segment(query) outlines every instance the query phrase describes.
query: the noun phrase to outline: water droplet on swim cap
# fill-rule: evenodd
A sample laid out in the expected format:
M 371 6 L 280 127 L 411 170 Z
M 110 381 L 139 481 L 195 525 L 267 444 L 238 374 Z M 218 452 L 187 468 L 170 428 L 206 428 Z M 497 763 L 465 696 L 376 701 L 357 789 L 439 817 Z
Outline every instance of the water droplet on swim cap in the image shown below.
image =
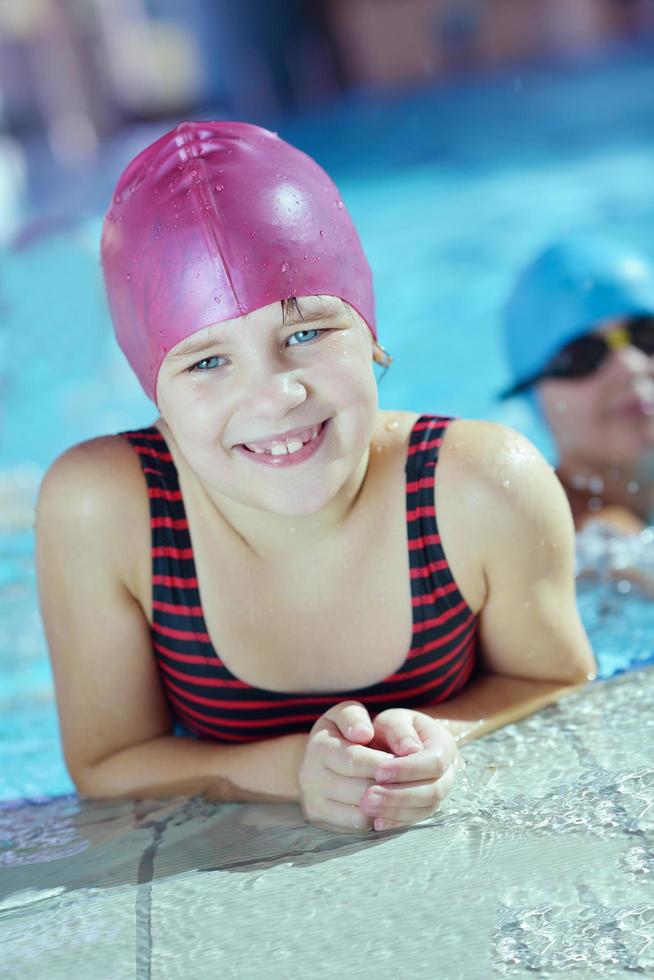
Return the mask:
M 224 189 L 224 185 L 220 184 L 216 184 L 215 186 L 215 190 L 218 192 L 222 192 Z
M 164 355 L 185 338 L 208 325 L 240 316 L 288 296 L 333 295 L 354 306 L 374 335 L 375 321 L 371 273 L 354 226 L 342 202 L 337 188 L 314 160 L 263 128 L 239 122 L 183 122 L 148 147 L 129 164 L 115 188 L 119 204 L 111 207 L 119 221 L 105 220 L 102 238 L 102 260 L 108 299 L 118 341 L 149 397 L 155 398 L 157 375 Z M 127 196 L 121 192 L 139 178 L 139 194 Z M 317 257 L 315 262 L 302 262 L 304 253 Z M 124 280 L 127 268 L 133 277 L 128 287 Z M 159 340 L 158 329 L 165 331 L 163 350 Z M 222 299 L 220 314 L 216 315 L 217 296 Z M 218 194 L 212 193 L 219 184 L 224 189 Z

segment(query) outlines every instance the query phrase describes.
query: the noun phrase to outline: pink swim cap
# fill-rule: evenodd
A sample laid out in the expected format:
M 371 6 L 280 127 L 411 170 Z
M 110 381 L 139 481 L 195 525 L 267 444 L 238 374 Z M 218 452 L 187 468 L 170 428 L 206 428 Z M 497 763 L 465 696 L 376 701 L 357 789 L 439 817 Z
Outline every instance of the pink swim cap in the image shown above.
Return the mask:
M 276 301 L 302 295 L 334 295 L 354 307 L 376 337 L 371 271 L 352 222 L 332 181 L 310 157 L 263 128 L 240 122 L 184 122 L 145 149 L 127 167 L 119 181 L 103 227 L 101 252 L 108 300 L 118 342 L 149 397 L 155 400 L 158 371 L 166 354 L 183 339 L 205 326 L 250 312 Z

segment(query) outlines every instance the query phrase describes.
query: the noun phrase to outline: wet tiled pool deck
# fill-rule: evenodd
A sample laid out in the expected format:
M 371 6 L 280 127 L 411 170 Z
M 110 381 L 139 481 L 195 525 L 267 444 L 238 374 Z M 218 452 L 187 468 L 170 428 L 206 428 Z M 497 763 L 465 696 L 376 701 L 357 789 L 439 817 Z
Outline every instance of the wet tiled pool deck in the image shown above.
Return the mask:
M 479 980 L 492 976 L 654 976 L 654 668 L 591 686 L 536 715 L 463 747 L 467 768 L 438 816 L 408 831 L 384 836 L 340 836 L 305 825 L 296 806 L 213 804 L 198 799 L 147 803 L 81 804 L 73 798 L 1 811 L 5 860 L 0 879 L 0 941 L 3 977 L 108 980 L 203 978 L 405 977 Z

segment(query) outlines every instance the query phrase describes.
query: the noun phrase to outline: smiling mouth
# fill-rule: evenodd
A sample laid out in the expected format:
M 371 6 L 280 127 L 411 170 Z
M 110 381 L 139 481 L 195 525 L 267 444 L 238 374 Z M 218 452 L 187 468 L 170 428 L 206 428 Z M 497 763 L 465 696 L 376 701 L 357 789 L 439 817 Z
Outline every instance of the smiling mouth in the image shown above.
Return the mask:
M 326 423 L 324 421 L 318 424 L 296 432 L 292 436 L 281 439 L 250 443 L 242 443 L 241 447 L 252 454 L 274 456 L 292 455 L 300 450 L 319 436 Z

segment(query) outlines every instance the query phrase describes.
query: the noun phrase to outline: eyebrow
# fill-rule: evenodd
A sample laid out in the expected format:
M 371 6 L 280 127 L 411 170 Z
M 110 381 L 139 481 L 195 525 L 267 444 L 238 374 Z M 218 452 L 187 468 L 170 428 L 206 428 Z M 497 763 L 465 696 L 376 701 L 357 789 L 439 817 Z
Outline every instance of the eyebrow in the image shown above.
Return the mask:
M 211 336 L 195 340 L 191 339 L 169 355 L 172 361 L 202 354 L 216 345 L 226 342 L 224 336 L 217 332 Z M 333 318 L 339 311 L 336 306 L 329 307 L 323 306 L 305 313 L 301 311 L 300 315 L 292 313 L 284 321 L 283 326 L 295 325 L 305 323 L 312 323 Z
M 172 360 L 182 359 L 194 355 L 201 354 L 217 344 L 224 342 L 224 338 L 219 335 L 213 335 L 207 338 L 190 340 L 169 355 Z
M 300 314 L 292 313 L 284 320 L 284 326 L 295 325 L 302 323 L 307 323 L 330 319 L 338 315 L 339 311 L 337 307 L 327 307 L 323 306 L 312 311 L 304 312 L 300 309 Z

